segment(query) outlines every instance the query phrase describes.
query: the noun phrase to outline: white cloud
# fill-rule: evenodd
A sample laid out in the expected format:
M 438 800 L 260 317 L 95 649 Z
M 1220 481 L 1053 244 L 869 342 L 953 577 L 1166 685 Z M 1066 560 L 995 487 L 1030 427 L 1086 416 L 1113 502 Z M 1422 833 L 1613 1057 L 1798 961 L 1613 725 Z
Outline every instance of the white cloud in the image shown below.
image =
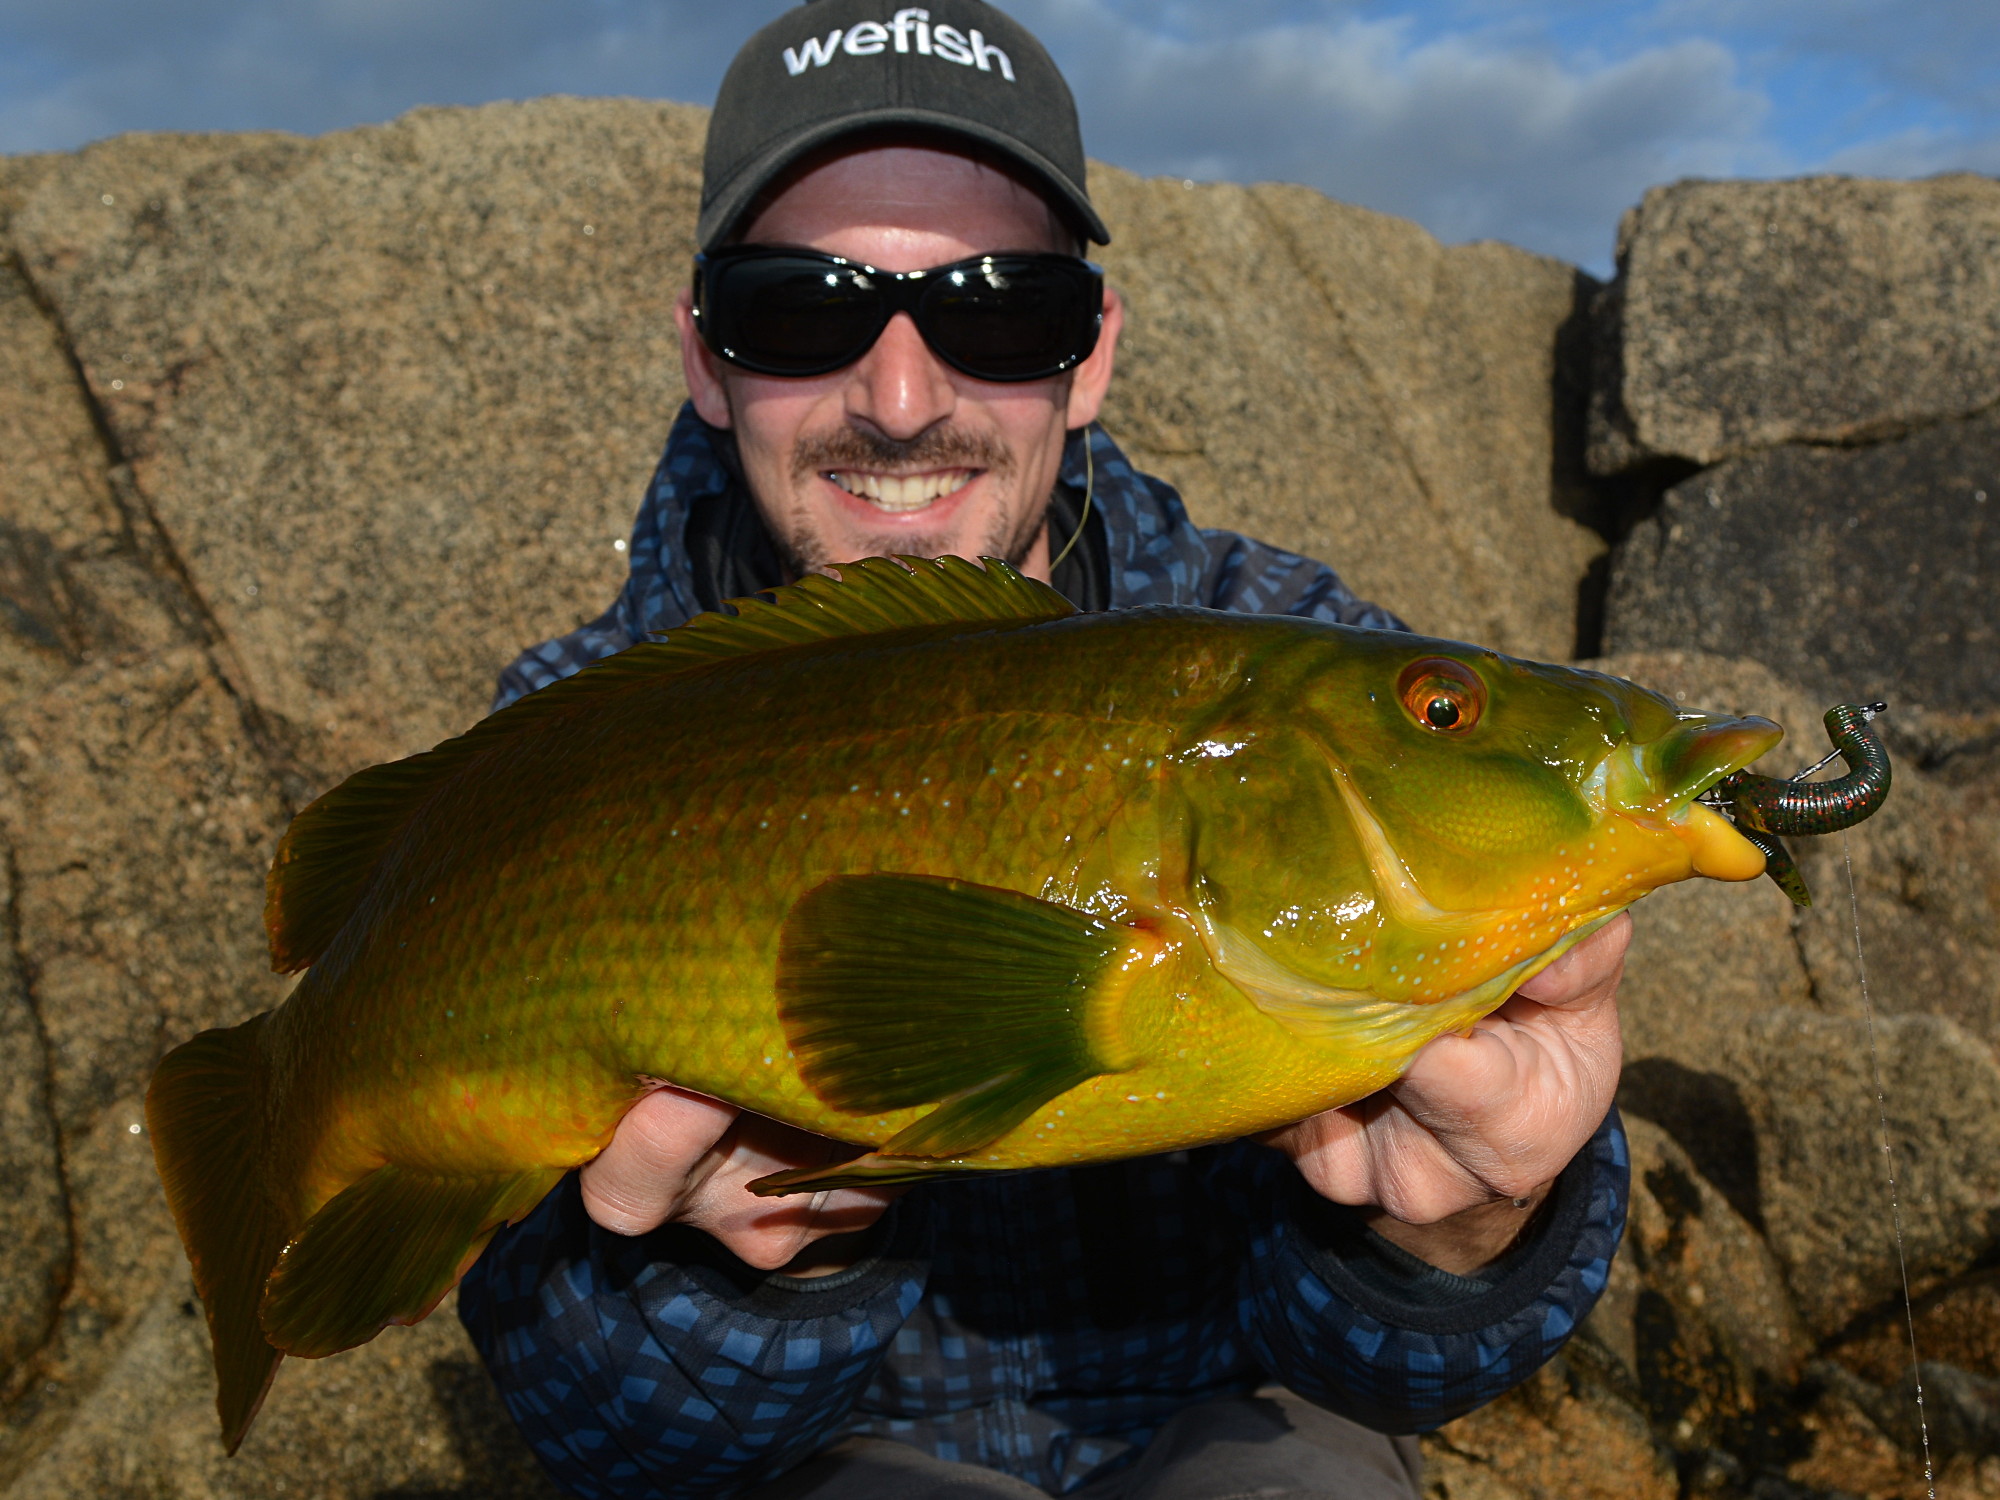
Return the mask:
M 787 0 L 738 0 L 726 7 L 689 0 L 587 0 L 559 5 L 543 0 L 308 0 L 276 7 L 247 0 L 74 0 L 60 7 L 41 0 L 0 0 L 0 152 L 69 148 L 100 135 L 131 129 L 283 129 L 311 133 L 387 118 L 422 103 L 465 103 L 559 92 L 707 99 L 744 36 L 787 6 Z
M 1913 178 L 1960 171 L 2000 174 L 2000 137 L 1970 138 L 1958 133 L 1925 128 L 1913 128 L 1833 152 L 1816 169 L 1869 177 Z
M 1078 91 L 1092 153 L 1140 171 L 1197 177 L 1302 181 L 1340 198 L 1414 218 L 1448 241 L 1497 236 L 1605 270 L 1618 214 L 1653 183 L 1683 175 L 1717 175 L 1769 166 L 1759 139 L 1766 101 L 1737 82 L 1731 53 L 1713 42 L 1687 39 L 1618 59 L 1577 61 L 1546 47 L 1459 34 L 1417 43 L 1407 23 L 1344 17 L 1313 25 L 1276 23 L 1222 37 L 1188 41 L 1147 30 L 1096 0 L 1031 0 L 1020 9 L 1067 65 Z
M 1898 93 L 1990 110 L 2000 107 L 2000 7 L 1987 0 L 1661 0 L 1653 24 L 1678 28 L 1705 27 L 1731 36 L 1747 47 L 1768 47 L 1783 57 L 1820 59 L 1892 86 Z

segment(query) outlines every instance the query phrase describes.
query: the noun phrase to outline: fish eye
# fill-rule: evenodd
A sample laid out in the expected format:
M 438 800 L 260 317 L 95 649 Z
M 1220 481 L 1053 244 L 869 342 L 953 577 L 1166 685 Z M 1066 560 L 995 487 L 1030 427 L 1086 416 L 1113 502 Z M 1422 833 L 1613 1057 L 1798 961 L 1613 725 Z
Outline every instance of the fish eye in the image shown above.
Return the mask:
M 1403 670 L 1398 681 L 1398 696 L 1405 709 L 1422 727 L 1437 733 L 1457 736 L 1469 732 L 1481 718 L 1487 698 L 1484 682 L 1468 667 L 1450 658 L 1432 657 L 1413 662 Z

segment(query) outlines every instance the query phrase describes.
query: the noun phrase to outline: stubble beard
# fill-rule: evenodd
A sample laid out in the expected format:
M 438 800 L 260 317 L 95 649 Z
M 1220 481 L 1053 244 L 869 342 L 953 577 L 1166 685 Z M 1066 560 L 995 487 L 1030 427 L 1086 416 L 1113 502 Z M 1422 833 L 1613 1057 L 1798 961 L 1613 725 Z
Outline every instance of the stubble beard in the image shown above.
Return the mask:
M 989 483 L 1002 493 L 1010 492 L 1019 470 L 1012 451 L 996 440 L 948 427 L 932 429 L 904 442 L 844 425 L 830 433 L 801 439 L 793 455 L 790 492 L 783 515 L 765 515 L 782 558 L 794 578 L 828 570 L 860 556 L 882 555 L 1000 557 L 1017 567 L 1023 564 L 1046 523 L 1046 504 L 1029 507 L 1024 514 L 1010 515 L 997 508 L 975 519 L 969 532 L 962 523 L 948 532 L 884 528 L 877 536 L 864 536 L 857 556 L 835 555 L 854 547 L 830 542 L 801 495 L 819 475 L 841 470 L 983 470 Z

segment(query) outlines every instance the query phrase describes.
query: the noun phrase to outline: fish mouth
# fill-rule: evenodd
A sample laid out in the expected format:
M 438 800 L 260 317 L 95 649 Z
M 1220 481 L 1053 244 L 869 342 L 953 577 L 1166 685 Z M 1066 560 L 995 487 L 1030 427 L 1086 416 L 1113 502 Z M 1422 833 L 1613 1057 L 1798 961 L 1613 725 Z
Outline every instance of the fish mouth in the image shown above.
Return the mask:
M 1725 817 L 1695 800 L 1722 778 L 1751 764 L 1783 739 L 1783 730 L 1770 720 L 1754 716 L 1689 715 L 1658 739 L 1622 744 L 1600 767 L 1605 808 L 1640 822 L 1664 826 L 1686 845 L 1696 874 L 1729 881 L 1751 880 L 1765 872 L 1765 854 Z

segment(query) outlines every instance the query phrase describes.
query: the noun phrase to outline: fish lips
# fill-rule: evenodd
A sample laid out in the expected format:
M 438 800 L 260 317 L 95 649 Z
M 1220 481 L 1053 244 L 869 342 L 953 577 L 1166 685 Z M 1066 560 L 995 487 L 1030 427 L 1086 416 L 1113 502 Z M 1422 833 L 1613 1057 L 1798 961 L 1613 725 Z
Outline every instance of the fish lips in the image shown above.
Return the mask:
M 1685 718 L 1662 736 L 1643 743 L 1628 743 L 1607 760 L 1604 787 L 1609 809 L 1640 821 L 1662 823 L 1686 845 L 1695 874 L 1731 881 L 1751 880 L 1764 873 L 1765 855 L 1726 818 L 1694 800 L 1722 778 L 1751 764 L 1783 739 L 1783 730 L 1770 720 L 1755 716 L 1727 717 L 1702 715 Z
M 1656 806 L 1671 810 L 1684 806 L 1725 776 L 1748 766 L 1783 740 L 1783 730 L 1775 723 L 1759 716 L 1731 717 L 1702 716 L 1682 721 L 1662 737 L 1636 747 L 1640 764 L 1653 789 Z

